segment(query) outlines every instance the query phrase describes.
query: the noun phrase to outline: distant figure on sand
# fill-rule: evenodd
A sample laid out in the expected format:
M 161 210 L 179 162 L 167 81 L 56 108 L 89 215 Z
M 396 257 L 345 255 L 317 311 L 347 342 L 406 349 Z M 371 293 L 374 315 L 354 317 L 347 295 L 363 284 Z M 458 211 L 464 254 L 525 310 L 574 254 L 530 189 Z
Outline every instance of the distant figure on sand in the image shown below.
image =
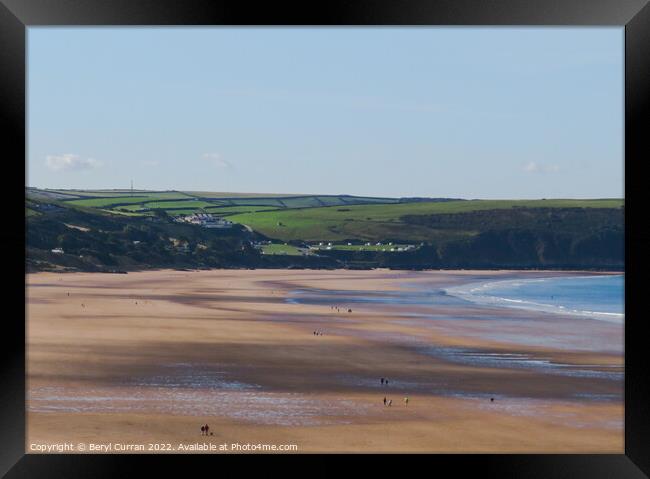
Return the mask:
M 408 405 L 409 400 L 407 396 L 406 398 L 405 396 L 404 401 L 405 406 L 409 406 Z
M 209 427 L 206 423 L 205 425 L 205 433 L 207 436 L 209 431 Z
M 202 436 L 205 435 L 205 425 L 202 425 L 200 429 L 201 429 L 201 434 Z
M 383 399 L 384 406 L 386 406 L 387 402 L 387 398 L 385 396 Z
M 392 406 L 392 399 L 388 401 L 388 405 L 389 407 Z
M 350 309 L 348 309 L 348 313 L 351 313 L 353 311 Z
M 385 377 L 384 382 L 387 386 L 388 384 L 388 379 L 386 378 Z

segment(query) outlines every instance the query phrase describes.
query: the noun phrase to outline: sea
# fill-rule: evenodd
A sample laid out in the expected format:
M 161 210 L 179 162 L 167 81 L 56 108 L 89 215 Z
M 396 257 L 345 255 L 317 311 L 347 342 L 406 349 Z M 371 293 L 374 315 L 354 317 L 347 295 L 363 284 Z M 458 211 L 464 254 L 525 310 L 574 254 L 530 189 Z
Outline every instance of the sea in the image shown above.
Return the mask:
M 529 279 L 515 279 L 474 283 L 445 289 L 445 293 L 476 303 L 525 309 L 576 316 L 617 323 L 622 323 L 624 319 L 625 304 L 624 295 L 624 274 L 616 275 L 567 276 Z

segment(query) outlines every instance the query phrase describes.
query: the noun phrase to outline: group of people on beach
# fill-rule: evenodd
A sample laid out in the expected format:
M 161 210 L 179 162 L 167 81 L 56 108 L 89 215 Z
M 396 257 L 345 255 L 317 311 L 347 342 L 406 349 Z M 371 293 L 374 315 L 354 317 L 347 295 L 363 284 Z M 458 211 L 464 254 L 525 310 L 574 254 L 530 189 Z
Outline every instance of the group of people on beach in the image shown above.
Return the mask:
M 392 399 L 387 399 L 386 395 L 383 399 L 384 406 L 389 407 L 393 406 L 392 405 Z M 408 406 L 409 399 L 408 397 L 404 397 L 404 402 L 405 406 Z
M 207 424 L 203 424 L 205 425 L 201 425 L 200 429 L 201 431 L 201 435 L 206 435 L 204 436 L 213 435 L 213 433 L 210 433 L 209 430 L 209 425 Z
M 324 335 L 323 334 L 323 332 L 319 330 L 315 330 L 313 333 L 313 335 L 320 336 Z
M 384 406 L 388 407 L 392 406 L 392 399 L 388 399 L 385 395 L 383 399 Z M 382 377 L 381 376 L 380 381 L 382 385 L 387 385 L 390 383 L 389 382 L 388 378 Z M 408 406 L 409 399 L 407 395 L 404 398 L 404 402 L 405 406 Z
M 333 310 L 337 310 L 335 311 L 340 312 L 340 308 L 337 306 L 331 306 L 332 311 Z M 348 313 L 351 313 L 353 309 L 349 308 L 347 310 Z

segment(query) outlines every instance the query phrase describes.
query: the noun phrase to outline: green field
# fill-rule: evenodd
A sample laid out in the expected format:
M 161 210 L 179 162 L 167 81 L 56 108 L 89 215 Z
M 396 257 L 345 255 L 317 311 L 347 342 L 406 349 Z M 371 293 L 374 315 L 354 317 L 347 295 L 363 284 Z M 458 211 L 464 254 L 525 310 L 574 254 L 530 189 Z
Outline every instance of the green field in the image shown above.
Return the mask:
M 188 200 L 186 201 L 170 201 L 150 202 L 144 203 L 143 207 L 151 209 L 163 209 L 167 210 L 177 208 L 191 209 L 195 208 L 198 209 L 208 207 L 214 204 L 203 201 L 195 200 Z
M 174 209 L 164 210 L 167 214 L 171 216 L 188 215 L 192 215 L 198 212 L 203 212 L 203 210 L 201 209 L 196 208 L 192 209 L 179 209 L 178 208 Z
M 163 209 L 173 214 L 175 209 L 192 212 L 207 208 L 214 209 L 214 214 L 241 214 L 276 209 L 316 208 L 330 206 L 346 207 L 350 205 L 385 203 L 397 203 L 399 199 L 389 198 L 359 197 L 344 195 L 289 195 L 267 194 L 158 191 L 102 190 L 39 190 L 31 189 L 28 194 L 60 200 L 75 206 L 106 209 L 115 209 L 136 212 L 142 208 L 155 209 Z
M 126 216 L 131 216 L 135 217 L 142 216 L 146 216 L 149 214 L 145 213 L 141 213 L 133 211 L 123 211 L 116 209 L 99 209 L 99 211 L 105 212 L 111 214 L 116 214 Z
M 53 192 L 68 195 L 74 195 L 83 198 L 83 197 L 100 198 L 126 198 L 134 196 L 137 197 L 142 197 L 150 199 L 181 199 L 186 198 L 191 199 L 191 196 L 181 192 L 175 191 L 156 191 L 134 190 L 132 195 L 131 190 L 50 190 Z
M 265 211 L 269 211 L 274 210 L 280 208 L 273 206 L 222 206 L 224 207 L 216 206 L 211 206 L 204 209 L 215 216 L 221 216 L 247 213 Z
M 139 197 L 123 196 L 125 197 L 96 198 L 72 200 L 66 201 L 67 204 L 97 208 L 101 208 L 110 207 L 117 204 L 138 204 L 151 200 L 147 197 Z
M 97 208 L 109 208 L 132 211 L 137 211 L 143 208 L 156 209 L 171 209 L 180 208 L 189 209 L 193 208 L 197 209 L 214 205 L 210 203 L 193 199 L 181 200 L 168 199 L 161 201 L 150 201 L 157 198 L 153 197 L 127 197 L 99 198 L 76 200 L 66 201 L 67 204 Z
M 406 241 L 417 241 L 429 239 L 439 234 L 445 236 L 451 233 L 442 231 L 438 232 L 424 226 L 410 225 L 405 229 L 400 217 L 407 215 L 422 215 L 469 212 L 473 211 L 525 207 L 565 208 L 570 207 L 597 208 L 617 208 L 623 205 L 622 199 L 585 200 L 554 199 L 552 200 L 480 200 L 437 202 L 424 202 L 374 205 L 349 205 L 345 207 L 326 207 L 239 214 L 228 217 L 231 221 L 244 224 L 269 237 L 284 241 L 295 240 L 318 241 L 339 241 L 345 239 L 355 239 L 368 240 L 388 238 Z M 457 231 L 455 235 L 472 235 L 473 231 Z
M 295 246 L 282 244 L 269 244 L 261 246 L 261 250 L 263 254 L 278 255 L 291 255 L 296 256 L 301 255 L 304 253 Z
M 216 192 L 194 191 L 185 191 L 181 192 L 193 197 L 210 198 L 218 199 L 221 198 L 255 198 L 260 197 L 264 198 L 275 197 L 280 197 L 303 196 L 301 195 L 284 194 L 262 193 L 247 193 L 225 192 Z

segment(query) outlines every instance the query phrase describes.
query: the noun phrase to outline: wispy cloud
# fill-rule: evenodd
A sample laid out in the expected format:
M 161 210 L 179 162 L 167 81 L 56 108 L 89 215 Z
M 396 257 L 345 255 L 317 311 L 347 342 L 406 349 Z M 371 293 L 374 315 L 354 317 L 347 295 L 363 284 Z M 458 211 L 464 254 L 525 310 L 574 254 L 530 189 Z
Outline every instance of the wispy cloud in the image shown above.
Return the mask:
M 222 158 L 218 153 L 206 153 L 202 155 L 203 159 L 209 162 L 215 166 L 219 168 L 229 169 L 232 168 L 232 164 L 226 160 Z
M 64 171 L 85 170 L 99 168 L 102 164 L 100 161 L 93 158 L 84 158 L 74 154 L 64 154 L 60 155 L 46 155 L 46 166 L 53 171 Z
M 145 160 L 141 163 L 145 166 L 153 167 L 155 166 L 159 166 L 160 162 L 157 160 Z
M 523 171 L 530 173 L 554 173 L 560 170 L 559 166 L 555 165 L 545 165 L 532 161 L 530 161 L 523 166 Z

